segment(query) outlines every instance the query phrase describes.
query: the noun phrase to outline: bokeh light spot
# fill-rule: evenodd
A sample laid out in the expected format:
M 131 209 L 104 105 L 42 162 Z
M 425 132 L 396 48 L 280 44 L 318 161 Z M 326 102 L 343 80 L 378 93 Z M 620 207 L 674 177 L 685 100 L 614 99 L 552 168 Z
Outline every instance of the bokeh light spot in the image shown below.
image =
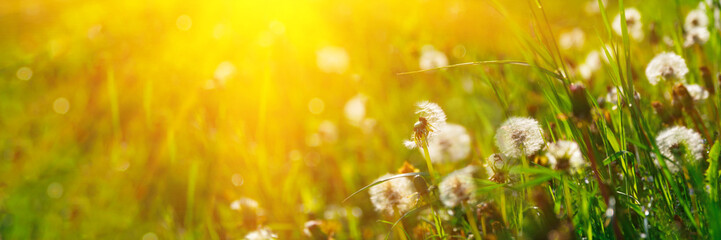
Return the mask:
M 51 198 L 57 199 L 61 197 L 62 197 L 64 190 L 63 186 L 60 183 L 54 182 L 47 187 L 47 195 Z
M 61 114 L 65 114 L 69 111 L 70 105 L 69 101 L 65 98 L 63 97 L 59 97 L 61 98 L 57 98 L 53 103 L 53 109 L 56 113 Z
M 232 175 L 231 180 L 234 186 L 240 186 L 244 183 L 244 179 L 243 178 L 239 173 L 236 173 Z
M 177 28 L 183 31 L 189 31 L 192 26 L 192 19 L 187 15 L 182 15 L 177 18 L 176 23 Z
M 285 26 L 282 22 L 274 20 L 269 23 L 269 27 L 271 32 L 277 35 L 282 35 L 284 34 L 286 30 Z
M 318 98 L 314 98 L 310 100 L 308 104 L 309 111 L 314 114 L 319 114 L 323 112 L 325 108 L 325 104 L 324 104 L 323 100 L 322 100 Z
M 28 67 L 22 67 L 17 70 L 16 75 L 18 79 L 28 81 L 26 80 L 30 80 L 33 74 L 33 70 Z
M 158 240 L 158 238 L 156 234 L 152 232 L 149 232 L 147 233 L 142 236 L 142 240 Z

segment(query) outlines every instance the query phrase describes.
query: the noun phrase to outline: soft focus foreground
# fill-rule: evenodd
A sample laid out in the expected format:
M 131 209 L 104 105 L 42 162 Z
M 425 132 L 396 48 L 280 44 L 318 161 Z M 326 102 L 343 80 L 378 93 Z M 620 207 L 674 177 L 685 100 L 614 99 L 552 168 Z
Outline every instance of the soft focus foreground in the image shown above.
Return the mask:
M 719 128 L 718 72 L 721 44 L 717 27 L 718 3 L 690 1 L 609 2 L 601 12 L 598 1 L 300 1 L 23 1 L 0 2 L 0 150 L 0 238 L 5 239 L 291 239 L 306 238 L 320 239 L 431 238 L 646 238 L 721 238 L 718 190 L 718 158 L 721 147 L 714 144 Z M 493 62 L 436 70 L 432 68 L 473 61 Z M 400 173 L 406 174 L 368 188 L 363 187 Z M 416 103 L 426 100 L 432 101 L 417 115 Z M 616 17 L 626 7 L 625 23 Z

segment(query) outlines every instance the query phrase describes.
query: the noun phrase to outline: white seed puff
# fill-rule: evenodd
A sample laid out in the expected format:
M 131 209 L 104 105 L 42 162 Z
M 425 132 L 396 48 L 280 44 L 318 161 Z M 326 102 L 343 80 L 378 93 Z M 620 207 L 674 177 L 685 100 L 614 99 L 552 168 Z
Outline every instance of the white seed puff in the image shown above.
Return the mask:
M 569 169 L 569 168 L 573 171 L 577 171 L 586 165 L 581 151 L 577 143 L 572 141 L 568 141 L 562 140 L 549 144 L 546 154 L 548 161 L 552 168 L 562 170 Z
M 699 103 L 703 103 L 709 96 L 709 92 L 701 86 L 696 84 L 688 84 L 690 85 L 685 85 L 686 88 L 689 93 L 689 95 L 693 98 L 694 102 Z
M 249 233 L 244 237 L 244 239 L 249 240 L 272 240 L 277 239 L 277 235 L 270 230 L 269 228 L 265 227 L 263 227 Z
M 670 171 L 678 173 L 679 167 L 684 161 L 699 161 L 703 159 L 704 149 L 704 141 L 700 134 L 692 130 L 682 126 L 675 126 L 662 130 L 656 138 L 656 142 L 662 155 L 671 160 L 671 162 L 667 161 L 667 164 Z
M 634 40 L 639 41 L 644 38 L 644 34 L 641 19 L 641 15 L 639 11 L 635 8 L 626 8 L 625 11 L 625 19 L 629 36 Z M 623 35 L 621 20 L 621 14 L 618 14 L 614 20 L 612 26 L 614 30 L 619 36 Z
M 647 77 L 649 81 L 652 85 L 656 85 L 661 79 L 670 80 L 682 80 L 683 82 L 684 77 L 689 71 L 684 59 L 680 56 L 674 53 L 670 52 L 665 52 L 657 55 L 649 62 L 645 71 Z
M 437 50 L 432 46 L 428 45 L 423 47 L 419 61 L 419 67 L 424 70 L 426 70 L 435 68 L 444 67 L 448 65 L 448 59 L 444 53 Z
M 448 207 L 454 207 L 462 203 L 462 202 L 471 200 L 475 195 L 476 186 L 472 174 L 476 170 L 474 166 L 469 166 L 451 173 L 444 178 L 439 185 L 440 199 L 443 204 Z
M 410 140 L 404 142 L 405 146 L 410 149 L 418 147 L 421 148 L 423 147 L 443 130 L 446 124 L 446 116 L 443 110 L 436 104 L 428 101 L 418 102 L 416 114 L 419 116 L 419 121 L 415 123 L 414 130 Z
M 402 213 L 411 209 L 415 202 L 415 193 L 412 182 L 406 177 L 401 177 L 389 180 L 373 186 L 369 189 L 370 197 L 372 203 L 377 211 L 389 215 L 393 215 L 396 210 Z M 376 181 L 395 176 L 393 174 L 387 174 L 377 179 Z
M 508 119 L 499 127 L 495 136 L 496 144 L 504 155 L 513 158 L 520 158 L 523 156 L 529 156 L 540 150 L 544 146 L 543 131 L 536 119 L 520 117 L 512 117 Z
M 456 162 L 467 158 L 471 151 L 471 138 L 466 129 L 466 128 L 460 125 L 448 123 L 441 129 L 439 134 L 433 138 L 429 140 L 429 145 L 428 149 L 432 162 L 437 163 L 452 162 Z

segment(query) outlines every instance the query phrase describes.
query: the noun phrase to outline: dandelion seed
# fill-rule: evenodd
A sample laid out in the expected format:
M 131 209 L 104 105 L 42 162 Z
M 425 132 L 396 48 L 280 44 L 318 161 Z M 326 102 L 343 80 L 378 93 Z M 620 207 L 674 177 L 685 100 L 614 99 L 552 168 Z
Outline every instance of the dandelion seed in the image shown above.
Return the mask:
M 444 67 L 448 65 L 448 60 L 445 54 L 435 49 L 431 45 L 427 45 L 422 48 L 421 56 L 419 61 L 419 65 L 421 69 L 426 70 L 440 67 Z
M 351 125 L 356 126 L 360 126 L 365 117 L 366 113 L 366 104 L 367 98 L 364 94 L 359 94 L 348 100 L 344 107 L 344 113 L 346 118 Z
M 439 185 L 440 197 L 442 203 L 446 206 L 451 208 L 470 200 L 474 197 L 475 185 L 472 174 L 475 170 L 474 166 L 469 166 L 462 169 L 454 171 L 444 178 Z
M 523 156 L 530 156 L 540 150 L 544 146 L 543 131 L 536 119 L 519 117 L 511 117 L 504 122 L 499 128 L 495 136 L 496 144 L 504 155 L 513 158 L 520 158 Z
M 690 96 L 693 98 L 694 102 L 699 103 L 703 103 L 709 96 L 709 92 L 701 86 L 696 84 L 690 84 L 685 86 Z
M 559 37 L 559 44 L 561 48 L 567 50 L 567 49 L 576 48 L 582 48 L 585 41 L 585 35 L 583 31 L 579 28 L 574 28 L 574 29 L 568 32 L 562 33 Z
M 682 126 L 674 126 L 666 129 L 660 132 L 656 138 L 656 142 L 662 155 L 672 161 L 665 161 L 670 171 L 675 173 L 678 172 L 680 165 L 687 160 L 690 161 L 698 161 L 703 158 L 704 150 L 704 141 L 699 133 Z
M 317 58 L 317 65 L 322 72 L 329 73 L 343 74 L 348 68 L 350 59 L 345 49 L 340 47 L 328 46 L 321 49 L 316 52 Z
M 580 169 L 586 165 L 579 147 L 577 143 L 572 141 L 558 141 L 548 145 L 546 156 L 552 168 L 560 170 L 567 170 L 569 169 L 576 173 Z
M 467 158 L 471 150 L 471 139 L 467 131 L 463 126 L 449 123 L 442 128 L 437 136 L 429 140 L 429 147 L 428 148 L 429 154 L 433 163 L 455 162 Z
M 685 76 L 689 71 L 684 59 L 680 56 L 670 52 L 665 52 L 657 55 L 651 60 L 647 66 L 645 73 L 649 81 L 652 85 L 656 85 L 661 79 L 668 80 L 676 79 L 679 80 L 683 80 Z
M 705 9 L 697 8 L 697 9 L 690 11 L 687 15 L 685 19 L 684 26 L 685 31 L 689 31 L 696 28 L 706 28 L 708 25 L 709 21 Z
M 625 19 L 629 36 L 634 40 L 639 41 L 644 38 L 644 33 L 643 31 L 640 12 L 635 8 L 626 8 L 625 11 Z M 612 26 L 614 30 L 619 36 L 623 35 L 621 20 L 621 15 L 619 14 L 615 18 Z
M 245 236 L 245 240 L 272 240 L 277 239 L 277 234 L 273 233 L 269 228 L 265 227 L 263 227 L 249 233 Z
M 710 35 L 710 33 L 707 28 L 703 27 L 698 27 L 700 28 L 695 28 L 688 30 L 685 36 L 684 47 L 687 48 L 696 44 L 701 45 L 705 44 L 709 39 Z
M 406 176 L 385 181 L 370 188 L 369 191 L 371 201 L 377 211 L 390 215 L 397 211 L 400 213 L 406 212 L 412 208 L 415 202 L 414 191 L 414 187 L 411 181 Z M 395 176 L 393 174 L 387 174 L 378 179 L 376 181 Z
M 444 112 L 437 104 L 428 101 L 424 101 L 417 104 L 417 109 L 416 113 L 419 117 L 419 119 L 415 124 L 413 133 L 410 140 L 405 141 L 404 144 L 407 148 L 412 149 L 417 147 L 421 148 L 428 145 L 428 142 L 438 135 L 443 128 L 445 128 L 446 122 L 446 116 Z

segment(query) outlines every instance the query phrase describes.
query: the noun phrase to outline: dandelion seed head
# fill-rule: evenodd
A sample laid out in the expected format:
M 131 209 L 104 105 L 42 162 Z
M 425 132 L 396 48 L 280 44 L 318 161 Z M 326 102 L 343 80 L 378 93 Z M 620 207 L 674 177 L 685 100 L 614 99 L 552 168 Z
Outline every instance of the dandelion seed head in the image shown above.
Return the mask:
M 428 142 L 436 136 L 445 128 L 446 122 L 446 116 L 443 110 L 436 104 L 428 101 L 418 102 L 416 114 L 419 116 L 419 120 L 414 125 L 414 129 L 410 141 L 405 141 L 404 144 L 407 148 L 412 149 L 417 147 L 421 148 L 427 146 Z
M 469 166 L 462 169 L 454 171 L 444 178 L 439 185 L 440 199 L 443 204 L 448 207 L 454 207 L 465 201 L 471 200 L 474 196 L 474 191 L 476 189 L 472 173 L 476 170 L 474 166 Z
M 626 8 L 625 11 L 625 19 L 629 36 L 634 40 L 639 41 L 644 38 L 644 34 L 641 19 L 641 15 L 639 11 L 635 8 Z M 619 13 L 614 20 L 612 26 L 614 30 L 619 36 L 623 35 L 621 20 L 621 16 Z
M 448 123 L 438 132 L 440 132 L 437 136 L 429 140 L 429 145 L 428 149 L 431 160 L 435 163 L 456 162 L 467 158 L 471 150 L 471 138 L 464 126 L 453 124 Z
M 682 126 L 674 126 L 661 131 L 656 138 L 656 142 L 662 155 L 673 161 L 671 162 L 666 161 L 669 170 L 675 173 L 679 170 L 678 165 L 684 162 L 684 158 L 693 161 L 698 161 L 703 158 L 704 150 L 704 144 L 703 139 L 700 134 L 692 130 Z
M 447 57 L 444 53 L 434 49 L 431 45 L 427 45 L 423 47 L 419 61 L 419 67 L 424 70 L 426 70 L 440 67 L 444 67 L 448 65 L 448 61 Z
M 683 80 L 684 77 L 689 71 L 684 59 L 682 57 L 671 52 L 665 52 L 657 55 L 651 60 L 647 66 L 646 71 L 646 75 L 650 83 L 653 85 L 657 84 L 661 79 L 671 80 L 672 79 L 676 79 Z
M 703 27 L 698 27 L 700 28 L 695 28 L 688 30 L 685 36 L 684 45 L 687 48 L 692 46 L 696 44 L 701 45 L 705 44 L 709 39 L 710 35 L 710 33 L 707 28 Z
M 693 10 L 688 13 L 685 19 L 684 25 L 684 29 L 687 31 L 697 28 L 705 28 L 709 25 L 709 20 L 706 14 L 705 6 L 702 10 L 702 8 L 698 8 Z M 703 5 L 703 3 L 699 4 Z
M 543 131 L 536 119 L 520 117 L 512 117 L 508 119 L 499 127 L 495 136 L 496 144 L 504 155 L 513 158 L 520 158 L 523 156 L 529 156 L 540 150 L 544 146 Z
M 546 154 L 550 165 L 555 169 L 564 170 L 569 168 L 574 172 L 578 170 L 586 165 L 579 147 L 577 143 L 572 141 L 568 141 L 562 140 L 549 144 Z
M 278 236 L 268 228 L 267 227 L 263 227 L 249 233 L 244 237 L 247 240 L 272 240 L 277 239 Z
M 253 211 L 257 211 L 259 208 L 259 203 L 256 201 L 250 198 L 244 197 L 242 197 L 237 200 L 231 202 L 230 207 L 233 210 L 237 210 L 248 209 Z
M 395 208 L 401 213 L 408 211 L 414 206 L 415 200 L 414 187 L 411 181 L 405 177 L 401 177 L 382 182 L 374 186 L 369 189 L 370 197 L 372 203 L 377 211 L 389 215 L 393 215 Z M 387 174 L 375 180 L 377 181 L 388 178 L 395 175 Z
M 583 31 L 579 28 L 574 28 L 573 30 L 560 34 L 559 39 L 559 44 L 561 48 L 567 50 L 573 48 L 582 48 L 585 41 L 585 35 Z
M 705 101 L 709 96 L 709 92 L 701 86 L 697 84 L 689 84 L 685 86 L 690 95 L 696 103 L 701 103 Z
M 598 2 L 597 0 L 590 0 L 586 3 L 585 7 L 585 11 L 588 13 L 599 13 L 600 11 L 599 7 Z M 607 6 L 608 0 L 602 0 L 604 6 Z

